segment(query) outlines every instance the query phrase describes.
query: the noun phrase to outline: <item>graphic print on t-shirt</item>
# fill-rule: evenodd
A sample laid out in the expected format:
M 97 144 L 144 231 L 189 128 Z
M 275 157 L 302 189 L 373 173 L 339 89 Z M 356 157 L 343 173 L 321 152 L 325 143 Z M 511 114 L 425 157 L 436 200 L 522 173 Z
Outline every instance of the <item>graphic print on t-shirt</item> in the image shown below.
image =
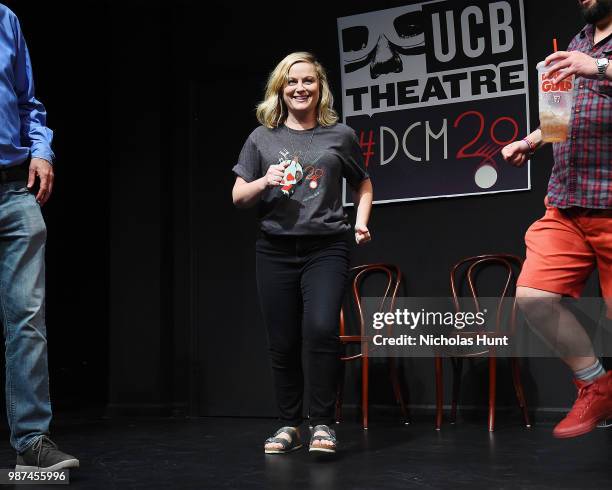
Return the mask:
M 285 159 L 281 164 L 287 164 L 284 170 L 284 174 L 281 183 L 281 192 L 287 196 L 291 196 L 295 190 L 295 186 L 301 181 L 303 174 L 302 167 L 297 157 L 293 157 L 290 161 Z
M 306 180 L 310 181 L 309 184 L 310 189 L 316 189 L 319 185 L 318 181 L 324 176 L 324 170 L 320 167 L 316 167 L 312 165 L 308 165 L 304 170 Z
M 289 158 L 290 153 L 287 149 L 279 150 L 279 162 L 286 165 L 281 183 L 281 191 L 285 196 L 290 197 L 293 195 L 297 187 L 304 179 L 310 190 L 315 191 L 319 186 L 319 181 L 324 175 L 324 168 L 316 167 L 316 163 L 321 157 L 323 153 L 321 152 L 314 154 L 308 165 L 304 167 L 300 162 L 300 158 L 303 158 L 300 152 L 295 152 L 293 156 Z M 303 202 L 310 199 L 315 196 L 304 196 Z

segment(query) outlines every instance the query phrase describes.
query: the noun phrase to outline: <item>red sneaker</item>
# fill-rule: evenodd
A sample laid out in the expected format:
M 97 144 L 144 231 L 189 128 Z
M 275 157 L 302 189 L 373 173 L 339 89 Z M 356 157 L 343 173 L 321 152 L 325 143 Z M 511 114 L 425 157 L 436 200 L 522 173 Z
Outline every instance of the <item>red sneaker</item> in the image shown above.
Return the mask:
M 598 423 L 607 418 L 612 418 L 612 370 L 603 376 L 588 384 L 578 380 L 574 381 L 578 389 L 578 397 L 572 408 L 565 418 L 554 428 L 553 435 L 557 438 L 566 438 L 579 436 L 589 432 L 596 427 Z

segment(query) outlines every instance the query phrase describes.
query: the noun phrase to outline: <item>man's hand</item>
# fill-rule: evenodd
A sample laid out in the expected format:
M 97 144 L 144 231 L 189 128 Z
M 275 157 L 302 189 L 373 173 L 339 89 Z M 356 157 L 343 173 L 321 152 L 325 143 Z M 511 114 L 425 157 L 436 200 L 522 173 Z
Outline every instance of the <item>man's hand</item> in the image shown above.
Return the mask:
M 577 51 L 558 51 L 548 56 L 545 60 L 545 66 L 548 66 L 551 62 L 555 62 L 548 73 L 552 78 L 553 83 L 558 83 L 563 80 L 572 75 L 579 76 L 591 79 L 596 79 L 598 75 L 598 71 L 595 59 L 584 53 Z M 560 72 L 561 68 L 564 71 Z
M 358 245 L 364 244 L 371 241 L 371 235 L 366 225 L 360 224 L 355 224 L 355 240 Z
M 36 175 L 40 180 L 39 190 L 36 196 L 37 202 L 42 206 L 47 202 L 52 192 L 54 177 L 53 167 L 48 161 L 40 158 L 32 158 L 29 167 L 29 175 L 27 185 L 27 189 L 32 189 L 35 183 Z
M 502 149 L 502 155 L 505 160 L 512 165 L 520 167 L 526 163 L 527 159 L 527 155 L 529 154 L 530 148 L 528 144 L 524 141 L 520 140 L 521 141 L 516 141 L 509 144 Z

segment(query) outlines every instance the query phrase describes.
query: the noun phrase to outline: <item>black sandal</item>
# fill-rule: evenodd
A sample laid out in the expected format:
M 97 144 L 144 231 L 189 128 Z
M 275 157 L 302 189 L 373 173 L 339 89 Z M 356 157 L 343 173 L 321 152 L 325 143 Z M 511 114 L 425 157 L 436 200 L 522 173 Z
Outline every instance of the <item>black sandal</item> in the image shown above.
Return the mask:
M 293 427 L 285 426 L 276 431 L 274 435 L 266 440 L 264 444 L 273 443 L 281 444 L 282 448 L 270 449 L 265 449 L 265 454 L 281 454 L 288 453 L 301 448 L 302 444 L 297 430 Z M 290 441 L 282 437 L 277 437 L 282 433 L 286 433 L 292 437 Z
M 309 452 L 336 453 L 337 444 L 338 442 L 336 436 L 335 431 L 326 425 L 316 425 L 312 430 L 312 435 L 309 446 Z M 328 446 L 313 446 L 313 442 L 317 442 L 318 441 L 329 441 L 333 443 L 332 445 Z M 327 433 L 325 435 L 314 435 L 318 431 Z

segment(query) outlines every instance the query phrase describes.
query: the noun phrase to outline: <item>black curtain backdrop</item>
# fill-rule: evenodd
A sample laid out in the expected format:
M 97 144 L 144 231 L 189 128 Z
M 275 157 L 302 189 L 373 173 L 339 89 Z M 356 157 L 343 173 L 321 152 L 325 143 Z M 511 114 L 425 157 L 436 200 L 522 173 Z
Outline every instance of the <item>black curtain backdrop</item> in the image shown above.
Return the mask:
M 44 2 L 5 1 L 19 16 L 31 51 L 39 98 L 46 104 L 55 139 L 57 181 L 54 196 L 44 210 L 48 226 L 48 322 L 52 394 L 57 410 L 105 407 L 108 413 L 223 415 L 275 415 L 263 327 L 255 293 L 254 264 L 255 210 L 235 210 L 231 203 L 232 167 L 247 135 L 257 124 L 254 113 L 270 69 L 288 52 L 305 49 L 315 52 L 329 71 L 332 88 L 339 101 L 340 79 L 336 25 L 336 17 L 411 3 L 394 1 L 368 2 L 362 0 L 299 5 L 276 2 L 234 4 L 226 2 L 117 0 Z M 523 235 L 530 223 L 543 213 L 543 199 L 552 161 L 549 147 L 538 153 L 532 163 L 532 191 L 516 193 L 375 206 L 371 223 L 374 242 L 353 252 L 353 264 L 380 261 L 397 262 L 405 273 L 407 296 L 448 296 L 448 269 L 460 257 L 494 251 L 524 254 Z M 532 128 L 537 122 L 534 64 L 550 52 L 553 36 L 564 46 L 583 25 L 574 2 L 557 2 L 553 10 L 548 3 L 526 0 L 525 4 L 531 84 Z M 567 407 L 574 396 L 569 373 L 557 360 L 535 360 L 524 363 L 529 405 L 540 409 Z M 433 405 L 433 360 L 407 360 L 401 366 L 415 406 Z M 462 403 L 484 407 L 486 400 L 486 368 L 477 362 L 465 373 Z M 377 406 L 393 403 L 384 363 L 373 362 L 371 402 Z M 498 404 L 514 406 L 510 374 L 501 362 Z M 347 402 L 356 401 L 358 376 L 349 375 Z

